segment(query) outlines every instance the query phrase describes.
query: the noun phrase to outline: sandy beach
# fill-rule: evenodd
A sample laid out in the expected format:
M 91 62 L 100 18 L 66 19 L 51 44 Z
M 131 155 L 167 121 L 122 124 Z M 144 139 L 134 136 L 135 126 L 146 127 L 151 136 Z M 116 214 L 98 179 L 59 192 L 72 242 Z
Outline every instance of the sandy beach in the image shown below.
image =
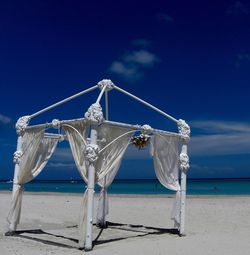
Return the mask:
M 94 226 L 94 248 L 89 254 L 183 254 L 187 255 L 206 254 L 233 254 L 249 254 L 250 246 L 250 196 L 193 196 L 187 198 L 187 233 L 186 237 L 180 237 L 172 230 L 173 224 L 170 218 L 171 207 L 173 199 L 169 196 L 125 196 L 111 195 L 110 200 L 110 213 L 108 219 L 110 224 L 107 229 L 101 230 Z M 81 199 L 80 194 L 30 193 L 24 193 L 21 222 L 18 227 L 19 235 L 11 237 L 3 236 L 6 229 L 6 216 L 10 205 L 11 193 L 7 192 L 0 192 L 1 205 L 0 210 L 0 253 L 4 255 L 23 254 L 31 255 L 38 254 L 81 254 L 85 252 L 77 249 L 77 228 L 78 216 Z

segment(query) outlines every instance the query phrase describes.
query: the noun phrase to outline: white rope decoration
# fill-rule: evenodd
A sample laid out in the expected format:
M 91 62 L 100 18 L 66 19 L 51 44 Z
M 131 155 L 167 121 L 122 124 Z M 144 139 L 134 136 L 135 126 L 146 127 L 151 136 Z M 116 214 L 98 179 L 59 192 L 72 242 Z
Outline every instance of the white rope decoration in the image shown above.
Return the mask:
M 57 119 L 53 119 L 52 122 L 52 127 L 56 129 L 60 128 L 60 121 Z
M 182 152 L 183 153 L 180 153 L 179 161 L 180 169 L 185 172 L 189 169 L 189 158 L 187 154 Z
M 98 153 L 99 149 L 98 145 L 90 144 L 88 144 L 85 149 L 85 153 L 84 151 L 87 160 L 91 163 L 94 163 L 98 158 Z
M 21 150 L 18 150 L 14 152 L 13 157 L 13 161 L 15 164 L 19 164 L 22 156 L 23 154 Z
M 88 110 L 85 114 L 85 118 L 89 121 L 93 123 L 97 123 L 100 124 L 104 119 L 102 111 L 102 108 L 99 103 L 95 103 L 91 105 Z
M 97 84 L 99 88 L 100 89 L 102 90 L 106 85 L 106 89 L 104 90 L 108 91 L 114 88 L 115 86 L 111 80 L 109 79 L 104 79 L 101 81 L 97 83 L 99 84 Z
M 186 120 L 179 119 L 177 123 L 178 127 L 178 130 L 180 135 L 183 139 L 188 140 L 190 139 L 190 129 L 189 125 L 184 121 Z
M 25 130 L 28 125 L 31 118 L 29 117 L 31 116 L 26 115 L 28 116 L 23 116 L 18 119 L 15 126 L 16 127 L 16 131 L 18 135 L 19 136 L 23 136 L 23 135 L 25 132 Z

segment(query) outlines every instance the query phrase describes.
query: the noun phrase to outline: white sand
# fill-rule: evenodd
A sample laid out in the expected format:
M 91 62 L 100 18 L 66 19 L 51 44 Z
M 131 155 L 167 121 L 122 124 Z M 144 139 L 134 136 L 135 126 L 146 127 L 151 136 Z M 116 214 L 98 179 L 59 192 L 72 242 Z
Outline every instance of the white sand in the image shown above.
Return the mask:
M 113 223 L 121 223 L 103 230 L 93 250 L 88 254 L 141 254 L 145 255 L 162 254 L 209 255 L 207 254 L 250 255 L 250 196 L 220 197 L 188 197 L 187 202 L 187 236 L 183 237 L 162 231 L 156 228 L 171 229 L 174 223 L 169 219 L 173 198 L 150 196 L 137 197 L 133 196 L 111 196 L 110 201 L 110 212 L 108 220 Z M 77 249 L 77 243 L 73 240 L 77 238 L 77 230 L 76 226 L 81 198 L 79 195 L 63 194 L 35 194 L 25 193 L 21 221 L 18 230 L 42 230 L 35 233 L 24 232 L 20 237 L 3 237 L 6 225 L 5 219 L 10 205 L 11 193 L 0 192 L 0 199 L 0 255 L 6 255 L 21 254 L 25 255 L 48 254 L 83 254 L 84 252 Z M 94 238 L 101 230 L 94 227 Z M 128 224 L 136 225 L 138 226 L 129 226 Z

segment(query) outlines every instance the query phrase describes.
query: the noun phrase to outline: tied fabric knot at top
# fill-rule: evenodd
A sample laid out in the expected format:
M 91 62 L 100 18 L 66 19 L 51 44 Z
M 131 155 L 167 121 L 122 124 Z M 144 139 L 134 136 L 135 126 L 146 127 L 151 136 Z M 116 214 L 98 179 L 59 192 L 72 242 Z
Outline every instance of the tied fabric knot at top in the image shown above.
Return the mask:
M 98 155 L 99 149 L 98 145 L 90 144 L 88 144 L 85 149 L 85 153 L 86 159 L 91 163 L 93 163 L 98 159 Z
M 191 133 L 189 125 L 184 121 L 186 120 L 179 119 L 177 123 L 178 127 L 178 130 L 180 135 L 182 139 L 189 141 L 190 139 L 190 133 Z
M 152 132 L 152 127 L 149 125 L 146 124 L 142 126 L 142 132 L 144 135 Z
M 108 91 L 114 88 L 115 86 L 111 80 L 109 79 L 104 79 L 101 81 L 97 83 L 99 84 L 97 84 L 99 88 L 100 89 L 102 90 L 106 85 L 106 90 Z
M 88 110 L 85 114 L 85 118 L 92 123 L 102 124 L 100 123 L 102 123 L 104 119 L 101 105 L 99 103 L 95 103 L 91 105 Z
M 60 120 L 56 119 L 53 119 L 52 122 L 52 127 L 56 129 L 60 128 L 61 125 Z
M 27 127 L 31 118 L 31 117 L 27 115 L 27 116 L 20 117 L 17 121 L 15 127 L 16 127 L 16 131 L 19 136 L 23 136 L 23 135 L 25 132 L 26 127 Z

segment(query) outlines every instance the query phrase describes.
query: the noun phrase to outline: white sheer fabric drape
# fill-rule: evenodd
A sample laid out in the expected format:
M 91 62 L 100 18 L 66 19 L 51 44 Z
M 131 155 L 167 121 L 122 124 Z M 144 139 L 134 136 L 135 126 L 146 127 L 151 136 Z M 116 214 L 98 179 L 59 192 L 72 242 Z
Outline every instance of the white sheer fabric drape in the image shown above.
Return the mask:
M 98 144 L 100 153 L 98 154 L 98 158 L 95 163 L 96 177 L 95 182 L 99 184 L 102 188 L 99 201 L 97 216 L 97 218 L 101 218 L 103 213 L 105 207 L 105 215 L 108 213 L 108 205 L 106 201 L 106 207 L 103 206 L 103 195 L 107 196 L 106 189 L 112 182 L 119 168 L 122 157 L 129 143 L 132 133 L 130 128 L 114 127 L 107 124 L 102 124 L 97 128 L 98 136 Z M 85 158 L 85 154 L 84 152 L 88 141 L 86 137 L 87 131 L 87 124 L 83 121 L 70 123 L 71 127 L 63 125 L 63 127 L 68 138 L 74 159 L 77 167 L 86 184 L 88 182 L 87 170 L 88 168 L 88 162 Z M 79 246 L 84 247 L 84 240 L 86 232 L 86 224 L 87 202 L 87 193 L 88 189 L 86 189 L 82 200 L 79 219 Z M 100 150 L 112 141 L 123 134 L 126 134 L 102 151 Z
M 108 199 L 107 188 L 110 186 L 114 179 L 120 166 L 122 158 L 130 141 L 131 137 L 133 133 L 132 129 L 123 127 L 112 126 L 107 124 L 103 124 L 99 131 L 99 137 L 106 139 L 105 143 L 100 144 L 100 148 L 104 148 L 106 145 L 111 144 L 103 150 L 100 154 L 98 159 L 96 163 L 97 175 L 97 182 L 101 189 L 100 195 L 98 203 L 97 214 L 97 224 L 104 224 L 104 220 L 109 211 Z M 119 137 L 116 141 L 115 139 Z M 110 144 L 113 140 L 114 142 Z
M 63 125 L 63 128 L 68 139 L 73 157 L 77 168 L 81 176 L 86 184 L 88 183 L 87 162 L 85 158 L 85 150 L 87 142 L 87 125 L 85 121 L 76 121 L 67 125 Z M 78 229 L 79 231 L 79 246 L 83 248 L 85 235 L 86 228 L 86 224 L 85 220 L 87 211 L 87 193 L 88 189 L 86 189 L 83 195 L 83 198 L 80 206 L 79 223 Z
M 178 145 L 179 137 L 174 137 L 166 136 L 158 134 L 154 134 L 154 135 L 151 139 L 151 155 L 153 156 L 155 173 L 158 179 L 163 186 L 171 190 L 176 191 L 176 196 L 174 204 L 172 211 L 171 217 L 175 222 L 175 224 L 178 228 L 180 224 L 180 190 L 178 164 L 179 155 L 178 154 Z
M 29 182 L 37 176 L 38 176 L 45 166 L 53 153 L 55 149 L 59 139 L 44 137 L 44 131 L 40 128 L 33 128 L 26 131 L 22 138 L 22 143 L 21 147 L 22 155 L 20 159 L 19 166 L 19 170 L 16 176 L 16 183 L 14 183 L 15 189 L 14 187 L 10 211 L 8 215 L 7 219 L 9 223 L 15 225 L 19 223 L 21 211 L 22 195 L 22 187 L 24 184 Z
M 63 128 L 68 139 L 72 153 L 76 166 L 81 176 L 85 182 L 86 184 L 88 179 L 87 176 L 87 169 L 86 165 L 87 163 L 85 159 L 85 155 L 84 153 L 87 142 L 87 126 L 85 121 L 76 121 L 67 125 L 63 125 Z

